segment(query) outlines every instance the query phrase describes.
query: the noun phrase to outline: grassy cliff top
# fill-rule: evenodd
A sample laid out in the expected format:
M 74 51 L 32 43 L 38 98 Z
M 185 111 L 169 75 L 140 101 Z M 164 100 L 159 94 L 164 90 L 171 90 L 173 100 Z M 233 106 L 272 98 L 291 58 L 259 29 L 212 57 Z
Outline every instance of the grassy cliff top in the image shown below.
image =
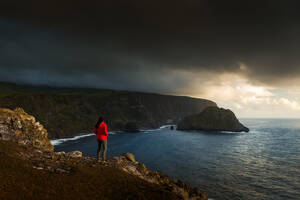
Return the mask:
M 63 162 L 55 160 L 65 167 L 68 167 L 72 173 L 57 173 L 46 170 L 41 170 L 37 168 L 33 168 L 33 164 L 38 166 L 40 162 L 37 157 L 32 157 L 28 160 L 28 156 L 35 150 L 27 146 L 19 146 L 12 142 L 5 142 L 0 140 L 0 180 L 5 180 L 0 182 L 0 199 L 29 199 L 33 200 L 48 199 L 68 199 L 73 200 L 78 199 L 82 200 L 101 199 L 167 199 L 173 200 L 180 199 L 177 195 L 166 190 L 159 185 L 149 183 L 141 179 L 124 172 L 116 168 L 108 167 L 99 168 L 76 163 L 69 160 Z

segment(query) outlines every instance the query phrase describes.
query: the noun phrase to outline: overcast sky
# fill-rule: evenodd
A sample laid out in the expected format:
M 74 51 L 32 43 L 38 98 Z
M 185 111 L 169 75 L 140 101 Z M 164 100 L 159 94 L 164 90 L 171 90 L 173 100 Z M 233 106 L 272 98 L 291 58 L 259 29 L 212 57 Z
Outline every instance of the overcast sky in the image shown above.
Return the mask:
M 235 111 L 238 117 L 300 117 L 300 2 L 296 0 L 218 0 L 105 0 L 1 0 L 0 7 L 0 81 L 61 86 L 74 86 L 131 90 L 193 96 L 214 100 L 218 105 Z

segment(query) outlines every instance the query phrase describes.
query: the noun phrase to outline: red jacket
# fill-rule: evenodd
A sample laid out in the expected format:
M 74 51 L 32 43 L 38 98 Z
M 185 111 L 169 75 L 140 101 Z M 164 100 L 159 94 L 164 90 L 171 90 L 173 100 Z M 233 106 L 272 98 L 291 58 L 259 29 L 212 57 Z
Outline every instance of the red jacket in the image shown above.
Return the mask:
M 102 141 L 107 140 L 108 133 L 107 128 L 107 126 L 105 122 L 102 122 L 99 126 L 98 128 L 94 128 L 94 132 L 97 136 L 97 140 L 101 140 Z

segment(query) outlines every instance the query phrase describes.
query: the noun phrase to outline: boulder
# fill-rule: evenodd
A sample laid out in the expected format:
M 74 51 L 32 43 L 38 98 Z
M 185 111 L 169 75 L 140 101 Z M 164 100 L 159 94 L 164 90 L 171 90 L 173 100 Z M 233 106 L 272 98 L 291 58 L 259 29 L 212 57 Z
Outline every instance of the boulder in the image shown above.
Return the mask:
M 128 153 L 128 152 L 123 155 L 130 161 L 136 163 L 135 157 L 132 153 Z
M 48 138 L 48 133 L 46 129 L 40 123 L 36 121 L 34 117 L 28 114 L 21 108 L 17 108 L 13 110 L 2 108 L 0 108 L 0 140 L 9 140 L 14 141 L 20 144 L 26 145 L 30 145 L 43 151 L 48 151 L 52 152 L 54 148 L 51 144 Z
M 192 115 L 185 117 L 182 121 L 181 120 L 177 126 L 178 131 L 179 130 L 194 130 L 215 131 L 220 131 L 241 132 L 247 132 L 250 130 L 249 129 L 239 122 L 235 115 L 231 110 L 215 107 L 209 107 L 205 109 L 201 112 L 202 113 Z
M 78 151 L 73 151 L 68 153 L 67 152 L 67 156 L 74 158 L 82 158 L 82 152 Z
M 63 151 L 61 152 L 55 152 L 55 155 L 60 156 L 65 156 L 66 153 Z

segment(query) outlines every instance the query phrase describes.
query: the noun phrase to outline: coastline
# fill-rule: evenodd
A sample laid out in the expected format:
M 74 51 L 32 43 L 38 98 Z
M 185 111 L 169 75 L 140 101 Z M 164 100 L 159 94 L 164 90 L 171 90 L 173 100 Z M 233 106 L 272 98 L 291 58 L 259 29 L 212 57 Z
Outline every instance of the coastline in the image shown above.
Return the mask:
M 71 141 L 80 139 L 85 137 L 89 137 L 95 135 L 94 133 L 84 133 L 77 135 L 73 137 L 57 139 L 54 139 L 50 140 L 51 144 L 54 146 L 56 146 L 68 141 Z M 171 126 L 177 126 L 175 125 L 163 125 L 156 129 L 152 129 L 142 130 L 139 132 L 150 132 L 159 130 L 170 127 Z M 112 135 L 120 133 L 121 133 L 122 135 L 123 131 L 112 131 L 108 133 L 111 135 Z

